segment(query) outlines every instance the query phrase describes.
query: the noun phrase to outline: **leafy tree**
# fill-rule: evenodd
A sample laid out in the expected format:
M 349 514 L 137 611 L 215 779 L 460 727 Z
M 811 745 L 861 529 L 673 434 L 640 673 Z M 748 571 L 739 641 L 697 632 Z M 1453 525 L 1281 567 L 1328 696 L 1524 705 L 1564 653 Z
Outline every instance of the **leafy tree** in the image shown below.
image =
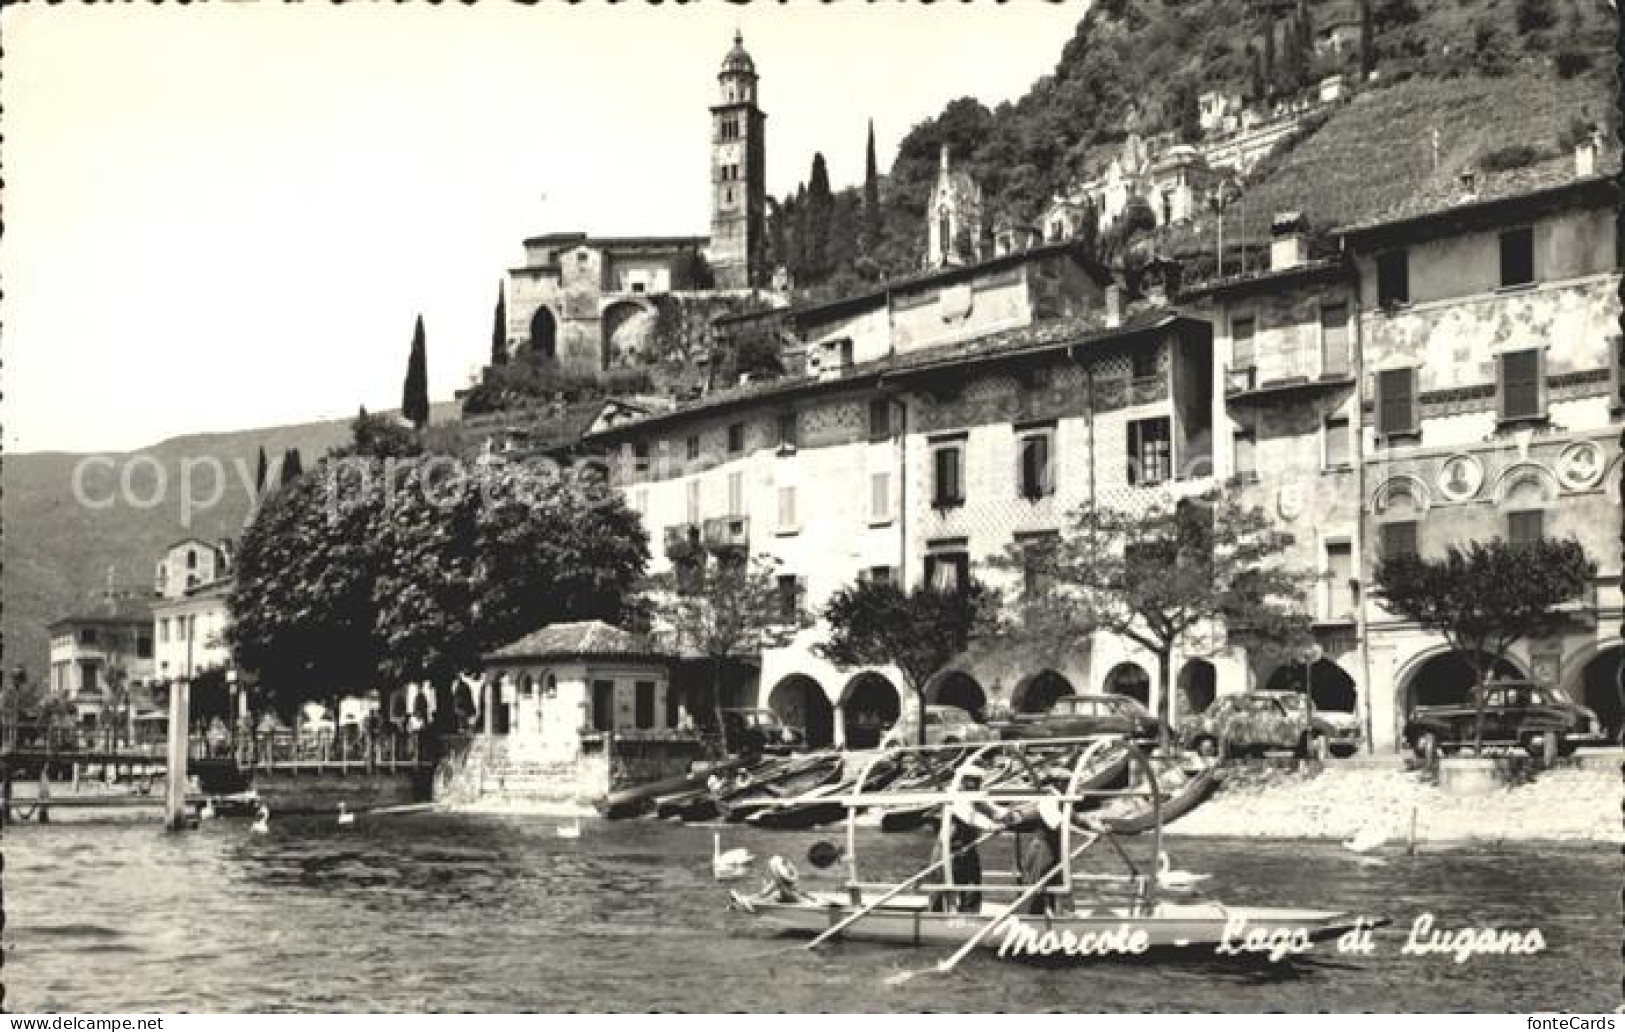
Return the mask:
M 350 427 L 351 443 L 333 452 L 335 458 L 366 457 L 383 458 L 410 458 L 424 453 L 420 436 L 388 416 L 369 414 L 363 405 Z
M 827 603 L 822 614 L 830 635 L 815 651 L 839 667 L 892 664 L 899 671 L 923 718 L 928 680 L 963 652 L 973 633 L 992 624 L 997 604 L 996 595 L 974 581 L 962 591 L 944 590 L 923 584 L 908 592 L 891 582 L 865 581 L 839 591 Z M 925 720 L 919 720 L 920 744 L 924 744 Z
M 669 627 L 678 647 L 695 652 L 709 660 L 712 670 L 711 708 L 714 727 L 722 728 L 722 672 L 730 660 L 759 653 L 763 646 L 785 637 L 810 622 L 798 598 L 786 598 L 778 586 L 778 561 L 764 554 L 747 561 L 739 552 L 709 558 L 698 550 L 674 571 L 657 576 L 650 583 L 658 598 L 655 607 L 657 620 Z
M 1546 539 L 1518 544 L 1498 539 L 1449 547 L 1442 559 L 1428 559 L 1412 553 L 1380 558 L 1373 572 L 1373 595 L 1390 611 L 1440 635 L 1472 668 L 1477 686 L 1482 687 L 1487 674 L 1523 638 L 1546 634 L 1561 626 L 1565 618 L 1557 607 L 1581 597 L 1596 575 L 1596 567 L 1578 541 Z M 1484 692 L 1475 690 L 1474 752 L 1482 752 Z
M 1177 503 L 1153 502 L 1142 511 L 1127 511 L 1088 503 L 1075 510 L 1063 535 L 1046 546 L 1013 551 L 996 565 L 1024 573 L 1033 587 L 1023 607 L 1023 625 L 1038 636 L 1058 635 L 1073 640 L 1100 630 L 1131 640 L 1158 659 L 1157 713 L 1166 723 L 1170 718 L 1172 654 L 1177 647 L 1212 652 L 1223 640 L 1293 655 L 1308 644 L 1308 621 L 1302 610 L 1315 574 L 1280 563 L 1279 556 L 1293 541 L 1259 509 L 1244 506 L 1227 493 L 1216 491 Z
M 505 283 L 499 282 L 499 294 L 495 304 L 491 344 L 490 365 L 495 366 L 505 365 L 507 361 Z
M 679 255 L 672 268 L 672 287 L 676 290 L 699 290 L 710 289 L 715 286 L 714 274 L 704 256 L 697 248 L 687 248 Z
M 415 322 L 407 370 L 403 386 L 402 415 L 420 429 L 426 424 L 429 416 L 429 408 L 426 363 L 426 344 L 422 317 L 420 313 Z

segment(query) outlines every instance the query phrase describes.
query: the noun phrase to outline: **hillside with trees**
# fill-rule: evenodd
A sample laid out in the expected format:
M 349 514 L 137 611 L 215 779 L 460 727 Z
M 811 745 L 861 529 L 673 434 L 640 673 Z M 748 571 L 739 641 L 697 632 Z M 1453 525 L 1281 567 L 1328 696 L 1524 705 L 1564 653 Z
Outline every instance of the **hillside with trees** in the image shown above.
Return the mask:
M 1133 125 L 1143 134 L 1190 140 L 1197 132 L 1197 97 L 1210 90 L 1238 95 L 1255 107 L 1309 99 L 1321 78 L 1340 72 L 1366 96 L 1406 91 L 1396 107 L 1408 120 L 1355 120 L 1371 151 L 1392 153 L 1384 134 L 1426 131 L 1428 107 L 1437 107 L 1449 154 L 1458 163 L 1539 160 L 1565 143 L 1576 117 L 1604 118 L 1614 95 L 1611 53 L 1617 17 L 1602 0 L 1145 0 L 1097 0 L 1062 49 L 1056 67 L 1018 100 L 991 109 L 973 98 L 960 97 L 908 132 L 884 181 L 870 161 L 862 184 L 836 191 L 830 189 L 830 166 L 859 167 L 859 156 L 813 155 L 805 185 L 769 206 L 772 259 L 788 269 L 801 295 L 838 296 L 869 283 L 919 270 L 924 248 L 925 214 L 943 143 L 984 194 L 985 235 L 1000 218 L 1030 224 L 1057 190 L 1100 170 Z M 1273 175 L 1304 178 L 1281 153 L 1242 184 L 1243 192 L 1303 204 L 1314 181 L 1264 191 Z M 1323 151 L 1341 155 L 1355 145 L 1337 124 L 1353 104 L 1335 113 L 1301 143 L 1327 133 L 1346 140 Z M 1315 47 L 1318 32 L 1335 24 L 1355 34 L 1356 42 L 1337 51 Z M 1337 157 L 1315 169 L 1333 174 L 1327 192 L 1370 166 L 1336 164 Z M 1360 204 L 1331 204 L 1328 221 L 1359 212 Z M 1262 199 L 1253 207 L 1266 227 L 1270 204 Z M 1353 187 L 1380 188 L 1380 178 L 1368 175 Z M 1537 115 L 1555 110 L 1571 113 L 1552 122 Z M 1417 153 L 1407 138 L 1405 157 Z M 1457 116 L 1471 112 L 1477 125 Z

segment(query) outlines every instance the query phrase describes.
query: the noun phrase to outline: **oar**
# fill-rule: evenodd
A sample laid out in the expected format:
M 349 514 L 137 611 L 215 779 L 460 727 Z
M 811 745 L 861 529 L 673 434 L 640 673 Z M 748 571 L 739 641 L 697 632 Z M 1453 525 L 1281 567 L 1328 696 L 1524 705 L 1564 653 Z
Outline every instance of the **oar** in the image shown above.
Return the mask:
M 875 900 L 840 921 L 803 946 L 807 949 L 813 949 L 853 924 L 867 914 L 921 880 L 953 859 L 968 851 L 976 848 L 996 835 L 1006 830 L 1001 826 L 985 833 L 970 843 L 954 851 L 942 859 L 936 861 L 905 881 L 900 883 Z

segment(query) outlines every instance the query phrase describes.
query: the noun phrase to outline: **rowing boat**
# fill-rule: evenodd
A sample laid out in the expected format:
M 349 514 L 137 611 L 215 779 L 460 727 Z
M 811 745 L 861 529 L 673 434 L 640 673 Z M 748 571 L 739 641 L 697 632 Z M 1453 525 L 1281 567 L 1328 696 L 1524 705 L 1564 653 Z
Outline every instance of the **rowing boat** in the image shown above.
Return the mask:
M 774 776 L 755 780 L 744 788 L 716 797 L 716 807 L 720 816 L 730 822 L 742 822 L 757 811 L 773 807 L 839 780 L 843 767 L 843 759 L 837 754 L 823 754 L 807 757 Z

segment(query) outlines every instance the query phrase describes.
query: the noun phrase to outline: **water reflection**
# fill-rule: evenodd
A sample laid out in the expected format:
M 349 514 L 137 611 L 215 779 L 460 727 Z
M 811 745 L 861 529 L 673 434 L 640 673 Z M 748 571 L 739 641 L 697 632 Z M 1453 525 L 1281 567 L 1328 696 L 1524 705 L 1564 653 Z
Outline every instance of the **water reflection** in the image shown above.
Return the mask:
M 24 826 L 6 833 L 6 1003 L 12 1010 L 772 1010 L 1591 1009 L 1612 1007 L 1617 983 L 1617 855 L 1605 849 L 1534 847 L 1390 857 L 1385 865 L 1365 863 L 1333 844 L 1173 841 L 1178 866 L 1213 873 L 1212 892 L 1229 902 L 1339 907 L 1394 917 L 1371 957 L 1341 956 L 1328 949 L 1276 968 L 1205 960 L 1174 964 L 1123 961 L 1067 967 L 1022 967 L 978 954 L 948 976 L 898 977 L 930 967 L 939 953 L 843 943 L 811 955 L 725 911 L 709 870 L 711 830 L 640 822 L 591 826 L 582 840 L 560 840 L 548 821 L 404 815 L 341 829 L 326 821 L 282 819 L 265 838 L 225 820 L 184 836 L 166 836 L 151 826 Z M 1411 920 L 1425 910 L 1443 927 L 1542 928 L 1548 949 L 1535 957 L 1406 957 L 1398 954 Z M 932 848 L 926 835 L 873 835 L 864 851 L 865 875 L 909 872 Z M 771 833 L 729 828 L 726 844 L 800 858 L 820 833 Z

